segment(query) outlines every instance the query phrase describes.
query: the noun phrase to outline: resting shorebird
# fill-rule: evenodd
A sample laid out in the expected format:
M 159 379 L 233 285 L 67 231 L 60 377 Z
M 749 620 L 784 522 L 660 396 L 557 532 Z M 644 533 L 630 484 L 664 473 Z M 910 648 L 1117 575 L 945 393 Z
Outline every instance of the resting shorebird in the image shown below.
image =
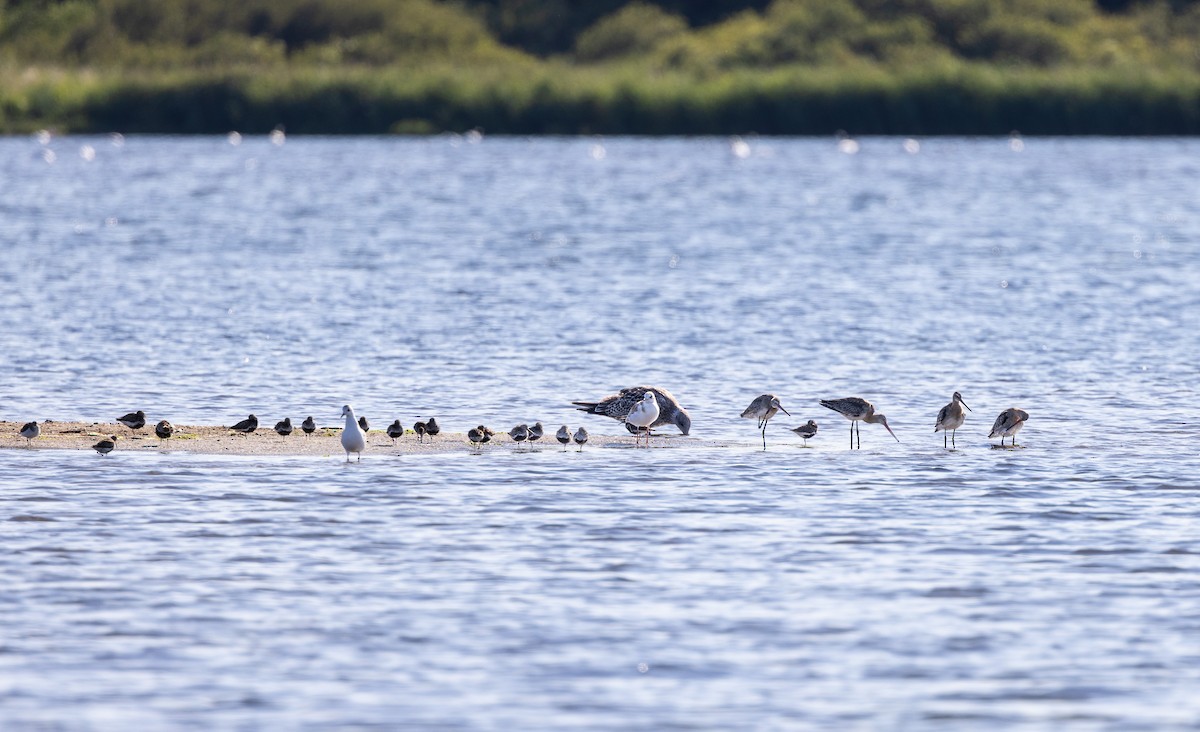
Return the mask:
M 136 412 L 129 413 L 121 417 L 117 418 L 117 422 L 135 431 L 142 429 L 146 423 L 146 415 L 141 409 Z
M 428 435 L 431 439 L 440 433 L 440 428 L 435 418 L 431 417 L 426 421 L 425 426 L 426 435 Z
M 97 451 L 101 456 L 106 455 L 115 449 L 115 444 L 118 436 L 113 435 L 106 439 L 103 439 L 93 445 L 93 449 Z
M 228 429 L 247 435 L 255 431 L 258 426 L 258 419 L 254 414 L 250 414 L 247 419 L 240 421 Z
M 741 414 L 741 418 L 754 418 L 758 420 L 758 427 L 762 432 L 764 451 L 766 448 L 765 432 L 768 422 L 778 411 L 782 411 L 789 416 L 792 416 L 781 405 L 779 398 L 772 394 L 764 394 L 755 398 L 751 403 Z
M 40 434 L 40 425 L 34 420 L 23 425 L 19 432 L 20 436 L 27 439 L 27 447 L 30 447 L 33 439 L 37 438 Z
M 467 431 L 467 436 L 472 445 L 472 447 L 478 449 L 480 443 L 484 442 L 484 436 L 482 432 L 479 428 L 472 428 Z
M 582 452 L 583 446 L 588 440 L 589 436 L 585 428 L 581 426 L 575 433 L 573 437 L 574 442 L 579 445 L 579 452 Z
M 279 435 L 285 437 L 290 435 L 293 431 L 293 426 L 289 416 L 282 421 L 275 424 L 274 429 Z
M 818 430 L 818 424 L 813 420 L 809 420 L 807 424 L 799 427 L 792 428 L 791 431 L 804 439 L 804 447 L 807 447 L 807 439 L 814 437 Z
M 528 429 L 528 440 L 531 444 L 541 439 L 544 434 L 544 427 L 540 421 Z
M 528 438 L 529 430 L 527 424 L 521 424 L 514 427 L 509 431 L 509 435 L 512 440 L 519 445 Z
M 865 400 L 857 397 L 829 400 L 821 400 L 820 404 L 841 414 L 851 422 L 851 449 L 854 449 L 854 436 L 858 431 L 858 447 L 861 448 L 861 435 L 860 428 L 856 429 L 857 424 L 860 420 L 872 424 L 881 423 L 895 439 L 900 442 L 888 425 L 886 416 L 882 414 L 876 414 L 874 406 Z
M 495 434 L 494 431 L 481 424 L 476 429 L 481 433 L 482 437 L 481 443 L 488 443 Z
M 306 436 L 312 434 L 316 429 L 316 425 L 312 416 L 310 415 L 302 422 L 301 427 Z
M 941 409 L 938 414 L 935 425 L 935 433 L 939 431 L 950 432 L 950 444 L 956 447 L 955 438 L 956 429 L 961 427 L 965 420 L 965 414 L 964 409 L 971 411 L 962 398 L 960 393 L 956 391 L 952 397 L 952 401 Z M 946 446 L 946 437 L 944 433 L 944 449 Z
M 1015 435 L 1023 427 L 1029 416 L 1026 411 L 1014 407 L 1004 410 L 996 419 L 988 438 L 1001 437 L 1001 447 L 1004 447 L 1004 437 L 1013 437 L 1012 446 L 1016 447 Z
M 364 434 L 369 432 L 370 426 L 368 421 L 365 416 L 359 416 L 357 422 Z
M 156 436 L 162 439 L 168 439 L 173 435 L 174 429 L 173 425 L 168 420 L 162 420 L 155 425 L 155 432 Z
M 396 419 L 392 424 L 387 427 L 386 433 L 393 441 L 394 446 L 397 439 L 403 435 L 405 429 L 401 425 L 399 419 Z
M 649 391 L 655 393 L 658 403 L 659 413 L 652 427 L 673 423 L 685 436 L 690 433 L 691 418 L 671 393 L 658 387 L 638 386 L 628 388 L 595 402 L 571 402 L 581 411 L 591 414 L 597 414 L 623 421 L 633 407 L 642 401 L 644 394 Z
M 564 452 L 571 440 L 571 434 L 568 425 L 562 425 L 556 433 L 556 439 L 564 446 Z
M 358 453 L 358 462 L 361 462 L 361 454 L 366 446 L 366 440 L 364 432 L 361 428 L 353 410 L 351 406 L 344 405 L 341 416 L 345 417 L 345 424 L 341 436 L 341 444 L 346 453 L 346 462 L 350 462 L 349 457 L 351 452 Z
M 419 442 L 423 441 L 423 438 L 426 433 L 426 423 L 419 421 L 415 423 L 413 428 L 418 437 Z
M 649 429 L 659 418 L 660 410 L 656 396 L 653 391 L 645 391 L 641 400 L 630 409 L 625 417 L 625 424 L 640 428 L 646 428 L 646 446 L 649 447 L 650 433 Z M 639 444 L 640 437 L 635 433 L 635 446 Z

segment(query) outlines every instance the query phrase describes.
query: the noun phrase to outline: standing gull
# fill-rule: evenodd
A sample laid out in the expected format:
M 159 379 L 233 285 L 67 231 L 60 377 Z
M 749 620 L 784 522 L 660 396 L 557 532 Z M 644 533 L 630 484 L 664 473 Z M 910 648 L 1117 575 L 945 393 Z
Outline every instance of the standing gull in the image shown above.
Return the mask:
M 571 433 L 567 425 L 562 425 L 556 433 L 556 439 L 562 444 L 565 451 L 571 440 Z
M 155 425 L 155 432 L 156 436 L 162 439 L 168 439 L 173 435 L 174 429 L 173 425 L 168 420 L 162 420 Z
M 942 431 L 950 433 L 950 445 L 956 447 L 955 438 L 956 429 L 961 427 L 965 420 L 965 414 L 964 409 L 971 411 L 962 398 L 960 393 L 956 391 L 952 397 L 952 401 L 941 409 L 938 414 L 935 425 L 935 432 Z M 944 435 L 944 448 L 947 447 L 945 433 Z
M 275 424 L 274 429 L 280 436 L 287 437 L 293 432 L 293 426 L 289 416 L 285 418 L 285 419 Z
M 649 447 L 650 435 L 649 428 L 655 424 L 659 417 L 660 409 L 656 396 L 653 391 L 645 391 L 642 400 L 630 409 L 625 418 L 625 423 L 639 428 L 646 427 L 646 446 Z M 639 442 L 639 437 L 635 434 L 635 447 Z
M 588 441 L 589 435 L 585 428 L 581 426 L 576 432 L 573 437 L 574 442 L 579 446 L 579 452 L 582 452 L 584 444 Z
M 93 449 L 97 451 L 101 456 L 106 455 L 114 450 L 116 441 L 119 437 L 114 435 L 106 439 L 103 439 L 93 445 Z
M 1012 446 L 1016 447 L 1015 436 L 1029 418 L 1029 414 L 1025 411 L 1015 407 L 1004 410 L 996 419 L 988 438 L 1001 437 L 1001 447 L 1004 447 L 1004 437 L 1013 437 Z
M 387 427 L 386 433 L 393 441 L 393 445 L 395 445 L 397 439 L 403 435 L 404 429 L 401 425 L 399 419 L 396 419 L 392 424 Z
M 633 407 L 642 401 L 646 392 L 653 392 L 657 399 L 659 413 L 652 427 L 669 424 L 675 425 L 685 437 L 690 433 L 691 418 L 671 393 L 659 387 L 643 386 L 637 386 L 623 389 L 616 394 L 610 395 L 596 402 L 586 402 L 582 401 L 572 402 L 579 410 L 586 413 L 607 416 L 622 422 Z
M 258 419 L 254 414 L 250 414 L 246 419 L 239 422 L 230 427 L 231 430 L 237 432 L 247 435 L 254 432 L 258 426 Z
M 27 440 L 27 447 L 30 447 L 33 439 L 37 438 L 40 434 L 40 425 L 34 420 L 23 425 L 19 432 L 20 436 Z
M 762 432 L 764 451 L 766 448 L 765 432 L 768 422 L 778 411 L 782 411 L 789 416 L 792 416 L 781 405 L 779 398 L 772 394 L 763 394 L 753 400 L 749 406 L 740 414 L 741 418 L 754 418 L 758 420 L 758 427 Z
M 858 446 L 861 450 L 861 435 L 860 428 L 856 429 L 858 421 L 862 421 L 872 424 L 881 423 L 895 439 L 900 442 L 888 425 L 886 416 L 882 414 L 876 414 L 874 406 L 865 400 L 857 397 L 819 401 L 821 405 L 839 413 L 846 418 L 851 421 L 851 449 L 854 449 L 854 436 L 858 431 Z
M 142 429 L 146 423 L 146 415 L 141 409 L 136 412 L 132 412 L 116 419 L 116 421 L 132 430 L 136 431 Z
M 807 424 L 799 427 L 792 428 L 791 431 L 804 439 L 804 447 L 807 447 L 807 439 L 814 437 L 818 430 L 818 424 L 813 420 L 809 420 Z
M 345 419 L 345 424 L 341 436 L 341 444 L 346 452 L 346 462 L 350 462 L 349 456 L 352 451 L 358 454 L 357 460 L 361 463 L 361 454 L 367 445 L 365 435 L 358 422 L 351 406 L 345 405 L 342 411 L 342 415 Z
M 316 425 L 312 416 L 310 415 L 301 423 L 301 428 L 307 437 L 316 430 Z

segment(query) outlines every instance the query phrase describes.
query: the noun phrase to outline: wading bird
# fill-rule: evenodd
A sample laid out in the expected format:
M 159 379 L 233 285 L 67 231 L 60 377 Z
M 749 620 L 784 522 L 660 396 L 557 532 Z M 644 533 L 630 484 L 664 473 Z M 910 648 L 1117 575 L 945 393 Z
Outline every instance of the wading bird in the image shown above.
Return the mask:
M 576 432 L 573 437 L 574 442 L 579 446 L 579 452 L 582 452 L 583 446 L 588 440 L 589 436 L 585 428 L 581 426 Z
M 113 435 L 106 439 L 103 439 L 93 445 L 93 449 L 97 451 L 101 456 L 106 455 L 114 450 L 116 442 L 120 437 Z
M 671 393 L 658 387 L 642 386 L 634 386 L 620 391 L 595 402 L 576 401 L 572 403 L 582 412 L 610 417 L 622 422 L 633 407 L 642 401 L 645 393 L 649 391 L 655 393 L 659 409 L 659 415 L 652 427 L 673 423 L 685 437 L 690 432 L 691 418 Z
M 965 414 L 964 409 L 971 411 L 962 398 L 960 393 L 956 391 L 952 397 L 952 401 L 941 409 L 938 414 L 935 425 L 935 432 L 942 431 L 950 433 L 950 445 L 956 447 L 955 436 L 957 428 L 961 427 L 965 420 Z M 944 449 L 946 446 L 946 437 L 944 433 Z
M 1016 447 L 1015 436 L 1029 418 L 1029 414 L 1025 411 L 1015 407 L 1004 410 L 996 419 L 989 435 L 989 439 L 1001 437 L 1001 447 L 1004 447 L 1004 437 L 1013 437 L 1012 446 Z
M 782 411 L 789 416 L 792 416 L 781 405 L 779 398 L 772 394 L 764 394 L 755 398 L 751 403 L 741 414 L 741 418 L 755 418 L 758 422 L 758 427 L 762 432 L 764 451 L 766 448 L 765 432 L 768 422 L 778 411 Z
M 819 401 L 821 405 L 839 413 L 851 422 L 851 449 L 854 449 L 855 433 L 858 432 L 858 446 L 861 450 L 861 433 L 856 424 L 860 421 L 872 424 L 881 423 L 895 439 L 900 442 L 889 426 L 885 415 L 876 413 L 873 405 L 865 400 L 857 397 Z
M 804 439 L 804 447 L 807 447 L 807 439 L 814 437 L 818 430 L 818 424 L 813 420 L 809 420 L 807 424 L 790 429 L 793 432 Z

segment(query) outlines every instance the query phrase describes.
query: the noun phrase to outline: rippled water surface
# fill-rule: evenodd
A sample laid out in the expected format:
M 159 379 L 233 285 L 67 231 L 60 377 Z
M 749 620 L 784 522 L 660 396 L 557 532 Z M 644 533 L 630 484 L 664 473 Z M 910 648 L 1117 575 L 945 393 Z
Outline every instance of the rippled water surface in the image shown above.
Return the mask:
M 663 440 L 670 449 L 397 456 L 229 458 L 175 454 L 0 450 L 0 727 L 6 730 L 251 729 L 974 729 L 1183 730 L 1200 726 L 1200 510 L 1197 412 L 1200 353 L 1200 141 L 1155 140 L 929 140 L 862 140 L 857 155 L 829 140 L 615 139 L 256 139 L 76 138 L 0 139 L 0 419 L 107 420 L 136 407 L 179 423 L 228 424 L 253 411 L 266 421 L 311 414 L 331 425 L 346 401 L 379 423 L 435 413 L 447 430 L 539 420 L 615 433 L 617 423 L 573 412 L 568 403 L 641 382 L 669 387 L 693 415 L 692 439 Z M 862 451 L 848 451 L 848 424 L 816 401 L 853 394 L 873 400 L 902 440 L 865 425 Z M 1032 415 L 1016 450 L 992 449 L 985 435 L 996 413 L 1016 404 Z M 763 391 L 778 394 L 792 415 L 771 422 L 766 453 L 741 409 Z M 932 430 L 935 414 L 957 389 L 973 410 L 952 452 Z M 785 428 L 811 419 L 822 429 L 806 451 Z

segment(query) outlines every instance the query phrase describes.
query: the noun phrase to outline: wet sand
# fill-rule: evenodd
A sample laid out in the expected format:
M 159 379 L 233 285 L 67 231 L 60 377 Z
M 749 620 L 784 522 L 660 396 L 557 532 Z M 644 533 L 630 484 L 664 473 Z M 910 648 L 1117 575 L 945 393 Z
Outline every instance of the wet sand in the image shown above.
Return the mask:
M 116 451 L 154 451 L 162 453 L 184 453 L 241 455 L 316 456 L 345 455 L 340 443 L 341 428 L 320 427 L 310 436 L 297 429 L 287 437 L 280 436 L 268 425 L 248 435 L 236 434 L 223 426 L 175 425 L 173 437 L 161 439 L 156 436 L 152 424 L 136 431 L 116 423 L 46 422 L 41 423 L 41 435 L 29 445 L 19 434 L 22 424 L 18 422 L 0 422 L 0 449 L 59 449 L 90 450 L 95 443 L 112 435 L 117 435 Z M 373 430 L 367 434 L 367 449 L 363 454 L 399 455 L 436 454 L 476 451 L 464 433 L 442 432 L 437 437 L 420 439 L 410 429 L 394 443 L 382 430 Z M 584 449 L 633 446 L 633 436 L 592 434 Z M 507 434 L 498 431 L 482 450 L 513 449 L 519 447 Z M 683 443 L 701 444 L 689 438 L 657 437 L 651 442 L 654 447 L 679 446 Z M 533 445 L 536 450 L 563 450 L 551 432 Z M 578 446 L 571 442 L 567 450 L 577 450 Z M 521 443 L 521 449 L 528 449 L 530 443 Z

